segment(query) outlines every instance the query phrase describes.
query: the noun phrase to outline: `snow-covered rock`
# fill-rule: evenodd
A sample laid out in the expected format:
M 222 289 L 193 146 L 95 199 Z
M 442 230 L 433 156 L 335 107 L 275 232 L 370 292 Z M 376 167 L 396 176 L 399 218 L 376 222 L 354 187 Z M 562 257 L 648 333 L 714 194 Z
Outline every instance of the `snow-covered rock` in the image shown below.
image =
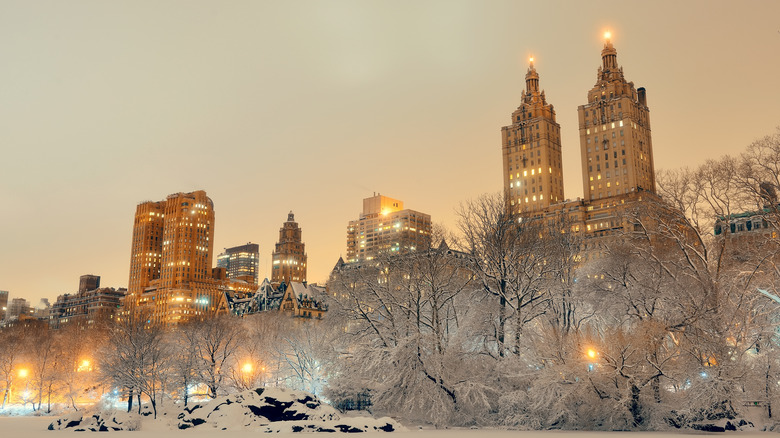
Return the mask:
M 49 430 L 95 431 L 105 431 L 138 430 L 140 421 L 137 415 L 132 413 L 111 411 L 106 411 L 92 414 L 79 412 L 75 412 L 60 418 L 51 423 L 48 427 Z
M 219 430 L 256 430 L 262 432 L 346 432 L 351 433 L 373 431 L 391 432 L 403 428 L 396 421 L 388 417 L 377 419 L 366 417 L 356 417 L 342 418 L 336 409 L 322 402 L 315 396 L 309 393 L 278 388 L 258 388 L 226 396 L 219 397 L 204 403 L 193 404 L 180 410 L 174 416 L 172 411 L 167 411 L 165 415 L 158 415 L 158 422 L 170 423 L 170 429 L 211 428 Z M 92 414 L 77 412 L 63 417 L 49 424 L 49 430 L 98 431 L 139 430 L 143 415 L 112 411 L 103 411 Z
M 321 402 L 317 397 L 309 393 L 277 388 L 259 388 L 230 395 L 219 397 L 206 403 L 193 405 L 184 409 L 178 417 L 179 421 L 178 428 L 183 429 L 204 424 L 208 424 L 222 429 L 245 428 L 260 426 L 273 422 L 306 420 L 311 421 L 337 420 L 341 417 L 334 408 Z

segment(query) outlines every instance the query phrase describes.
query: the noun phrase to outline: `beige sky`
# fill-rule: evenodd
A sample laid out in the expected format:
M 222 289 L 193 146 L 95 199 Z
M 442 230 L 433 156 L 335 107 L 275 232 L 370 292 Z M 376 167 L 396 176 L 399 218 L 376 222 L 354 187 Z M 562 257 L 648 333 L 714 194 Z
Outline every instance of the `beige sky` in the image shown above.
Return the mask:
M 576 109 L 595 82 L 604 30 L 610 29 L 627 79 L 648 90 L 656 169 L 696 165 L 711 157 L 739 151 L 780 124 L 780 1 L 577 1 L 555 2 L 485 1 L 80 1 L 0 1 L 0 289 L 34 301 L 76 291 L 80 274 L 100 274 L 103 286 L 127 286 L 133 214 L 138 203 L 181 191 L 206 190 L 216 205 L 215 249 L 251 242 L 260 244 L 264 275 L 279 229 L 291 209 L 302 228 L 309 259 L 309 280 L 322 282 L 346 247 L 346 224 L 360 214 L 362 199 L 377 192 L 403 200 L 407 207 L 431 214 L 434 221 L 455 229 L 455 208 L 465 200 L 502 189 L 500 130 L 518 105 L 529 54 L 533 57 L 549 102 L 554 104 L 562 131 L 566 197 L 582 196 Z

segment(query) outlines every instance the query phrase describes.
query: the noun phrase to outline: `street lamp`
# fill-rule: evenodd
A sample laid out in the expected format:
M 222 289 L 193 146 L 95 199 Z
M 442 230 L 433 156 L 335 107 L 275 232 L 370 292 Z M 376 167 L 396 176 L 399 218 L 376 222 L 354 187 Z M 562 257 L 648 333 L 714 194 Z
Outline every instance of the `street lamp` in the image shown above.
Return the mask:
M 83 359 L 80 363 L 77 368 L 77 372 L 81 372 L 90 371 L 92 370 L 91 366 L 91 362 L 87 359 Z
M 595 360 L 597 360 L 598 353 L 595 349 L 591 348 L 588 348 L 585 352 L 586 356 L 590 361 L 587 366 L 589 372 L 594 370 L 595 366 Z

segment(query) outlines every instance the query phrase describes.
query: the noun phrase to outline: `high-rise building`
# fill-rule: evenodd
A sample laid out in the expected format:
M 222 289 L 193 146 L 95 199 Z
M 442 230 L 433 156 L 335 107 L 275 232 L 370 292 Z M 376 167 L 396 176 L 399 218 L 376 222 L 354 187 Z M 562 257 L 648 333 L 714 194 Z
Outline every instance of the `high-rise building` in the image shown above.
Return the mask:
M 0 321 L 4 320 L 6 315 L 8 304 L 8 300 L 9 292 L 7 291 L 0 291 Z
M 539 210 L 564 200 L 564 190 L 562 172 L 562 153 L 560 133 L 560 126 L 556 121 L 555 111 L 552 104 L 547 103 L 544 91 L 539 89 L 539 77 L 531 58 L 529 68 L 525 77 L 526 87 L 522 94 L 520 106 L 512 113 L 511 124 L 502 128 L 504 191 L 507 198 L 507 204 L 516 213 Z
M 125 305 L 128 311 L 148 310 L 151 321 L 169 324 L 175 324 L 194 317 L 211 316 L 227 310 L 223 293 L 231 290 L 252 288 L 243 283 L 234 283 L 227 280 L 215 279 L 212 269 L 213 254 L 214 216 L 213 203 L 203 190 L 189 193 L 177 193 L 168 196 L 166 200 L 157 202 L 145 202 L 138 205 L 135 216 L 128 293 L 125 299 Z
M 89 274 L 90 275 L 84 275 L 80 276 L 79 288 L 78 291 L 81 292 L 98 289 L 100 286 L 100 276 L 93 275 Z
M 293 212 L 291 211 L 279 232 L 279 239 L 272 254 L 272 274 L 271 283 L 275 285 L 279 284 L 284 281 L 288 285 L 292 282 L 306 282 L 307 265 L 307 256 L 305 252 L 305 245 L 302 241 L 302 232 L 294 218 Z
M 226 248 L 224 253 L 220 254 L 217 258 L 217 268 L 225 268 L 228 279 L 245 281 L 249 283 L 258 284 L 259 266 L 259 245 L 250 242 L 246 244 L 230 248 Z
M 635 89 L 633 82 L 627 82 L 617 60 L 617 52 L 610 40 L 610 34 L 605 34 L 606 41 L 601 53 L 602 64 L 597 73 L 597 82 L 588 93 L 588 103 L 578 107 L 584 197 L 587 202 L 640 190 L 655 193 L 656 189 L 648 105 L 644 88 Z
M 358 220 L 350 221 L 347 231 L 347 263 L 373 259 L 382 254 L 395 254 L 418 250 L 429 249 L 431 242 L 431 216 L 414 210 L 404 209 L 403 202 L 399 200 L 380 195 L 363 199 L 363 210 Z

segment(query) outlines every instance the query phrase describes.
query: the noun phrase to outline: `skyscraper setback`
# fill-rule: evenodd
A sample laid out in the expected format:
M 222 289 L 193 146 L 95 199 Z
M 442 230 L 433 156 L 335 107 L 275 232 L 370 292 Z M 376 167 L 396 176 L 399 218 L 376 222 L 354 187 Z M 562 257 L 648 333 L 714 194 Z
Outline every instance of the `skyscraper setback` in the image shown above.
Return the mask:
M 215 279 L 212 272 L 214 224 L 215 217 L 213 203 L 203 190 L 189 193 L 177 193 L 168 196 L 166 200 L 157 202 L 145 202 L 138 205 L 134 222 L 129 285 L 125 303 L 127 311 L 138 311 L 145 309 L 150 313 L 149 318 L 156 322 L 172 324 L 197 316 L 209 316 L 224 310 L 224 291 L 242 287 L 229 281 Z

